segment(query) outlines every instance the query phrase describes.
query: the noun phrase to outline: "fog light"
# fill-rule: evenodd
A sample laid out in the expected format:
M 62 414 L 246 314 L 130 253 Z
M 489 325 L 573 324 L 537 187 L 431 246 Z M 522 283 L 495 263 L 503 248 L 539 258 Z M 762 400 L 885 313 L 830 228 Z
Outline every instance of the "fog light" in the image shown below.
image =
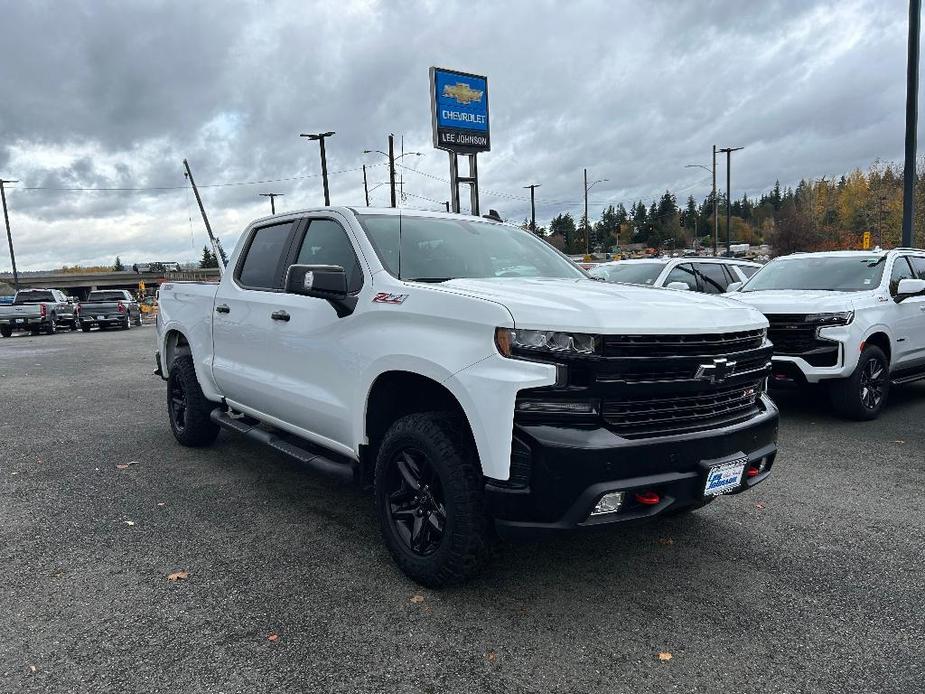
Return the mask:
M 602 496 L 594 508 L 590 515 L 591 517 L 614 513 L 618 512 L 622 505 L 624 496 L 624 492 L 610 492 Z
M 516 404 L 517 411 L 528 413 L 571 414 L 596 414 L 595 403 L 588 401 L 550 401 L 518 400 Z

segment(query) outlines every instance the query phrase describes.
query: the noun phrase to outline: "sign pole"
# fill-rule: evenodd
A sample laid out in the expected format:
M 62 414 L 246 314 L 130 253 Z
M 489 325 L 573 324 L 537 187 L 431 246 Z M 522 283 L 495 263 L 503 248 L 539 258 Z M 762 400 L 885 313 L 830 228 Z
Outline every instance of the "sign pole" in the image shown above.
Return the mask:
M 458 160 L 455 152 L 449 151 L 450 170 L 451 202 L 452 213 L 460 213 L 460 206 L 458 172 Z
M 478 176 L 477 167 L 477 154 L 470 154 L 469 156 L 470 200 L 470 204 L 471 214 L 478 217 L 480 213 L 479 206 Z

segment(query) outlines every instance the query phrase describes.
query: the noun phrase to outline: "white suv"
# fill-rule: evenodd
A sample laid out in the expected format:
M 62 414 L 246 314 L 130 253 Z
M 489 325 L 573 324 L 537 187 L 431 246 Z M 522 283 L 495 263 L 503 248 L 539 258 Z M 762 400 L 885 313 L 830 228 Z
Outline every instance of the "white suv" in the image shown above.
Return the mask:
M 729 258 L 694 258 L 660 258 L 623 260 L 599 264 L 589 271 L 592 276 L 610 282 L 636 284 L 648 286 L 684 289 L 712 294 L 721 294 L 726 292 L 729 284 L 745 282 L 763 266 L 756 263 Z
M 774 259 L 741 288 L 731 285 L 732 296 L 762 311 L 770 321 L 769 337 L 774 344 L 772 384 L 829 382 L 833 407 L 842 414 L 857 419 L 874 419 L 886 401 L 891 385 L 925 378 L 925 249 L 900 249 L 877 251 L 846 251 L 797 254 Z

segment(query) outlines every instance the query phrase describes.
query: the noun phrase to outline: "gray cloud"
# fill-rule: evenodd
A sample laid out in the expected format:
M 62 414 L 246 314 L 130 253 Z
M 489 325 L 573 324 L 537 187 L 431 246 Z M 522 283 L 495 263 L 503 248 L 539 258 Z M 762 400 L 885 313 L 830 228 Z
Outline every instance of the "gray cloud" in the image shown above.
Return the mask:
M 734 193 L 766 191 L 777 178 L 786 184 L 902 156 L 906 4 L 901 0 L 763 2 L 400 2 L 380 2 L 16 3 L 6 5 L 0 32 L 0 174 L 24 182 L 9 193 L 19 262 L 25 269 L 88 262 L 197 257 L 204 235 L 184 185 L 181 160 L 188 156 L 200 184 L 288 178 L 280 183 L 204 188 L 204 197 L 215 224 L 229 247 L 250 218 L 266 213 L 265 189 L 283 192 L 283 210 L 319 203 L 321 196 L 317 145 L 297 138 L 300 131 L 337 130 L 329 145 L 330 170 L 332 193 L 334 203 L 363 204 L 361 164 L 381 165 L 381 157 L 361 154 L 364 149 L 385 149 L 387 132 L 404 136 L 405 151 L 420 150 L 427 156 L 403 160 L 422 173 L 402 171 L 410 206 L 437 207 L 447 194 L 447 157 L 431 147 L 426 68 L 434 64 L 489 74 L 494 150 L 480 158 L 482 204 L 518 220 L 530 211 L 525 184 L 538 182 L 538 215 L 544 220 L 565 209 L 580 213 L 582 167 L 609 181 L 593 188 L 592 216 L 606 203 L 650 199 L 667 189 L 701 198 L 710 188 L 707 174 L 685 163 L 709 163 L 711 144 L 747 146 L 734 160 Z M 23 188 L 133 188 L 178 186 L 177 190 L 86 192 Z M 387 180 L 380 166 L 369 171 L 372 184 Z M 384 185 L 373 193 L 374 204 L 388 202 Z

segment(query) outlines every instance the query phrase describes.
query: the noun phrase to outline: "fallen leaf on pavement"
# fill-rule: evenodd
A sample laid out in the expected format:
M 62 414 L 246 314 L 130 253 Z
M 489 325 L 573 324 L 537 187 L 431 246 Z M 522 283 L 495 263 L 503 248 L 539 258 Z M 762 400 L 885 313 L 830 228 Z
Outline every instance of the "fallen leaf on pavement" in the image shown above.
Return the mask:
M 491 664 L 495 664 L 497 659 L 497 655 L 494 650 L 490 650 L 485 653 L 485 657 L 487 661 Z
M 903 444 L 906 442 L 903 440 L 897 440 L 893 442 L 899 444 Z
M 135 522 L 131 520 L 125 520 L 124 523 L 129 526 L 134 526 L 135 524 Z
M 279 636 L 274 633 L 272 633 L 267 636 L 267 640 L 271 642 L 276 642 L 279 640 Z
M 425 599 L 423 595 L 417 594 L 413 596 L 412 596 L 409 601 L 413 604 L 418 604 L 423 603 Z
M 34 673 L 38 672 L 37 671 L 37 667 L 34 665 L 30 665 L 29 667 L 31 672 Z
M 167 581 L 174 582 L 183 581 L 187 579 L 189 575 L 188 571 L 184 570 L 182 570 L 172 573 L 167 576 Z
M 765 504 L 761 502 L 757 502 L 755 505 L 755 506 L 758 510 L 762 510 L 765 508 Z
M 661 661 L 666 662 L 671 660 L 673 656 L 670 652 L 659 652 L 657 655 L 658 660 Z
M 660 538 L 656 541 L 660 544 L 665 545 L 673 545 L 673 539 L 669 537 L 665 537 L 667 538 Z
M 117 469 L 122 470 L 126 469 L 131 466 L 140 464 L 136 461 L 130 461 L 130 462 L 122 464 L 117 464 L 116 467 Z
M 166 505 L 166 502 L 158 502 L 157 505 L 158 507 L 162 507 Z

